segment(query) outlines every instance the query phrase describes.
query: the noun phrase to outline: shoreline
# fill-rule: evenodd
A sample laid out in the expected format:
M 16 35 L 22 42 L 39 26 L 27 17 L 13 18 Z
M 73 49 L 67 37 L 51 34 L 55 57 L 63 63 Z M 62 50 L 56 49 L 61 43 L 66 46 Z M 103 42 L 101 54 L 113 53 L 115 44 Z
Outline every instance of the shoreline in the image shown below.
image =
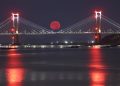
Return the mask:
M 120 45 L 2 45 L 1 44 L 0 49 L 42 49 L 55 48 L 61 48 L 59 49 L 64 48 L 105 48 L 118 47 L 119 49 Z

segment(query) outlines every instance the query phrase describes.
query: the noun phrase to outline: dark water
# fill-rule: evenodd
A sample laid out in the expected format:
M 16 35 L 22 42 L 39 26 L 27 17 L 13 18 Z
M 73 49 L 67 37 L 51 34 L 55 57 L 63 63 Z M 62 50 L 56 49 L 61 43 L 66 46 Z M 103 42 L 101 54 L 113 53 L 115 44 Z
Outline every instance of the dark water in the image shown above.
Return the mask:
M 120 48 L 81 48 L 77 49 L 36 49 L 38 50 L 32 49 L 28 49 L 18 50 L 14 49 L 4 50 L 0 50 L 0 86 L 120 86 Z

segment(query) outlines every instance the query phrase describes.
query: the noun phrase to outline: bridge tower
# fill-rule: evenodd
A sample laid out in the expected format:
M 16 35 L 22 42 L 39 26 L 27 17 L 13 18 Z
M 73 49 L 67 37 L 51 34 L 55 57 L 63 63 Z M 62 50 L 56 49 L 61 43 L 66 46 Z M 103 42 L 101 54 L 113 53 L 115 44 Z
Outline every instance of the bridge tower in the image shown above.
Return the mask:
M 18 35 L 19 31 L 18 30 L 19 18 L 19 14 L 17 13 L 12 13 L 12 18 L 11 16 L 12 20 L 12 27 L 10 31 L 11 31 L 12 35 L 11 40 L 12 38 L 12 44 L 14 45 L 18 45 L 19 43 L 19 39 Z
M 95 26 L 95 32 L 94 36 L 95 42 L 96 44 L 100 43 L 101 37 L 101 22 L 102 12 L 100 11 L 95 11 L 95 17 L 96 21 Z

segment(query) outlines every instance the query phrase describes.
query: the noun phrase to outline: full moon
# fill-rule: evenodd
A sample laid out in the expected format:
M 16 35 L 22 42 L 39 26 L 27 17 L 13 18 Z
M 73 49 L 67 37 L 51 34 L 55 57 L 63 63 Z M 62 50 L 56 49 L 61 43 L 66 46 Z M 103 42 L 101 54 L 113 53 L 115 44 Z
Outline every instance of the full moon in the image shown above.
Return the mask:
M 53 30 L 59 30 L 61 27 L 61 25 L 59 21 L 52 21 L 50 24 L 50 28 Z

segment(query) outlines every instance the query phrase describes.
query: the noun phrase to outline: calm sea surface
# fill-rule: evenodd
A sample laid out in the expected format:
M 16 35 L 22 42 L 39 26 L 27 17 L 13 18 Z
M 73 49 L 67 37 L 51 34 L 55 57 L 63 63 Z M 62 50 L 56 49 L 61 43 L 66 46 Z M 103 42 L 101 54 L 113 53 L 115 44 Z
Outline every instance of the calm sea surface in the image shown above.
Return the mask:
M 0 86 L 120 86 L 120 48 L 77 48 L 72 49 L 68 48 L 69 49 L 22 49 L 18 50 L 14 49 L 6 49 L 0 50 Z

